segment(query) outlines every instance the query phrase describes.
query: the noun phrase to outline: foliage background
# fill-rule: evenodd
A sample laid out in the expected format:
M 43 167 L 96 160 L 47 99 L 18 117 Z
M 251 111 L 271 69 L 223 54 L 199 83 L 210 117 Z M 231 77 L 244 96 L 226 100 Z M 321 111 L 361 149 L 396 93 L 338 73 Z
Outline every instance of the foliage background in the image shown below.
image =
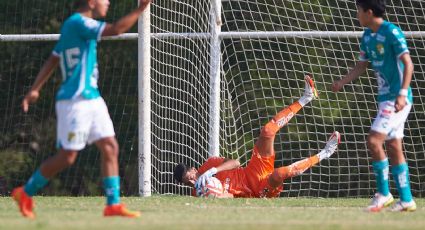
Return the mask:
M 221 155 L 240 159 L 244 165 L 250 157 L 250 151 L 261 127 L 281 108 L 289 104 L 300 95 L 304 73 L 313 73 L 321 93 L 320 99 L 293 119 L 276 138 L 277 166 L 286 165 L 311 154 L 313 150 L 321 149 L 330 132 L 337 129 L 343 134 L 343 143 L 336 157 L 302 176 L 288 181 L 282 196 L 319 196 L 323 197 L 368 196 L 373 194 L 374 184 L 365 143 L 371 122 L 376 113 L 375 82 L 371 73 L 345 88 L 345 92 L 334 94 L 328 90 L 332 82 L 348 71 L 356 59 L 359 40 L 344 38 L 287 38 L 283 39 L 227 39 L 222 42 L 222 68 Z M 157 138 L 152 147 L 153 153 L 153 192 L 188 194 L 188 188 L 174 185 L 171 174 L 172 166 L 181 161 L 198 167 L 208 155 L 208 80 L 198 80 L 201 75 L 208 75 L 208 52 L 207 43 L 175 41 L 168 42 L 153 38 L 154 47 L 152 59 L 156 63 L 153 73 L 153 86 L 159 86 L 151 97 L 160 101 L 153 103 L 152 137 Z M 40 100 L 25 115 L 21 112 L 20 103 L 24 94 L 30 87 L 39 69 L 52 50 L 55 42 L 0 42 L 0 194 L 7 195 L 13 187 L 24 183 L 41 162 L 55 152 L 55 132 L 54 95 L 60 81 L 60 71 L 56 71 L 42 92 Z M 138 193 L 137 64 L 137 41 L 101 41 L 98 51 L 101 93 L 108 105 L 120 145 L 120 169 L 123 195 L 134 195 Z M 362 31 L 357 22 L 354 0 L 313 0 L 305 1 L 261 0 L 223 1 L 222 31 L 307 31 L 311 30 L 330 31 Z M 72 13 L 72 0 L 19 0 L 15 1 L 0 1 L 0 34 L 32 34 L 59 33 L 61 23 Z M 414 196 L 425 196 L 425 163 L 423 134 L 425 130 L 421 124 L 425 119 L 423 103 L 425 58 L 424 38 L 408 39 L 416 71 L 412 84 L 415 96 L 414 107 L 406 127 L 405 147 L 410 167 Z M 204 21 L 208 16 L 208 4 L 185 0 L 178 1 L 156 0 L 153 6 L 153 32 L 179 32 L 198 31 L 205 32 L 210 29 Z M 98 195 L 102 193 L 99 175 L 99 154 L 94 147 L 82 151 L 76 165 L 54 178 L 42 194 L 69 195 Z M 396 23 L 405 31 L 425 31 L 424 2 L 412 0 L 406 1 L 388 1 L 388 20 Z M 136 6 L 135 0 L 113 1 L 106 21 L 113 22 Z M 184 103 L 194 98 L 205 100 L 191 109 Z M 188 15 L 175 16 L 176 12 L 187 10 Z M 173 56 L 163 56 L 163 51 L 172 52 Z M 180 60 L 194 60 L 193 56 L 202 57 L 193 62 Z M 195 88 L 187 92 L 187 84 Z M 179 68 L 170 67 L 180 63 Z M 175 62 L 177 56 L 181 62 Z

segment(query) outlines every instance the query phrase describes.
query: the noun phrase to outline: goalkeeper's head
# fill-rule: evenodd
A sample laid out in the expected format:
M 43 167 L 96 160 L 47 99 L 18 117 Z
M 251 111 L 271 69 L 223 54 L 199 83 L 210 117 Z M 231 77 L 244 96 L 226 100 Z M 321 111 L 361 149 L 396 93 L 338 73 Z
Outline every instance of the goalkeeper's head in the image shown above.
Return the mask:
M 182 183 L 189 186 L 194 186 L 195 183 L 198 177 L 197 171 L 194 167 L 190 167 L 183 163 L 180 163 L 175 167 L 173 175 L 175 180 L 180 183 Z
M 386 7 L 386 0 L 356 0 L 356 5 L 361 8 L 364 12 L 366 12 L 370 10 L 372 14 L 376 17 L 383 17 L 385 13 Z

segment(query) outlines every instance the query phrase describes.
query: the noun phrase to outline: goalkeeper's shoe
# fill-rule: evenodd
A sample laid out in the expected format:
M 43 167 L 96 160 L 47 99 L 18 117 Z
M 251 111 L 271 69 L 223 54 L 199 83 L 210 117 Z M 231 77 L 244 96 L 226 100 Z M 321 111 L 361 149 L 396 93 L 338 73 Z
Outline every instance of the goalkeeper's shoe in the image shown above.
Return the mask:
M 306 75 L 305 78 L 305 89 L 303 97 L 314 99 L 314 98 L 318 98 L 318 93 L 316 89 L 315 84 L 312 78 L 308 75 Z
M 318 152 L 319 161 L 329 158 L 336 150 L 340 141 L 341 136 L 339 132 L 338 131 L 334 131 L 334 132 L 329 139 L 326 144 L 325 148 L 319 153 Z
M 415 201 L 413 200 L 409 202 L 407 202 L 399 201 L 394 204 L 389 210 L 389 211 L 396 212 L 411 212 L 416 211 L 417 207 Z
M 32 219 L 36 218 L 35 217 L 35 215 L 33 211 L 34 204 L 32 198 L 25 193 L 23 185 L 22 187 L 18 187 L 13 190 L 11 195 L 12 197 L 17 203 L 20 210 L 20 211 L 24 217 Z
M 389 206 L 394 200 L 392 194 L 387 194 L 389 195 L 385 196 L 380 193 L 376 193 L 372 199 L 371 203 L 370 204 L 366 209 L 365 211 L 372 212 L 378 212 L 382 210 L 384 208 Z
M 112 205 L 107 205 L 104 210 L 104 215 L 105 217 L 118 216 L 133 218 L 136 218 L 141 216 L 141 213 L 137 211 L 131 211 L 126 208 L 124 204 L 116 204 Z

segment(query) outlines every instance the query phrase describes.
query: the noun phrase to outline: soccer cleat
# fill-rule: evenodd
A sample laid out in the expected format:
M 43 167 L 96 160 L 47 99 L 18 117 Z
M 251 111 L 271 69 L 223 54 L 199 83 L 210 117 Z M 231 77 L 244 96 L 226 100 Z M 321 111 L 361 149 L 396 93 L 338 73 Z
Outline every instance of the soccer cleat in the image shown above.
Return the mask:
M 35 213 L 34 215 L 33 208 L 34 206 L 32 198 L 25 193 L 23 185 L 22 187 L 18 187 L 13 190 L 11 195 L 13 199 L 17 202 L 19 209 L 23 216 L 30 219 L 34 219 L 35 217 Z
M 141 213 L 137 211 L 131 211 L 126 208 L 125 205 L 121 204 L 117 204 L 113 205 L 107 205 L 104 210 L 104 216 L 106 217 L 115 216 L 119 216 L 132 218 L 136 218 L 141 216 Z
M 316 89 L 315 84 L 312 78 L 308 75 L 306 75 L 305 78 L 305 89 L 303 97 L 314 99 L 314 98 L 318 98 L 318 93 Z
M 327 142 L 325 148 L 319 153 L 318 154 L 320 162 L 321 160 L 329 158 L 336 150 L 340 141 L 341 136 L 339 132 L 335 130 Z
M 396 202 L 389 210 L 389 211 L 394 212 L 411 212 L 416 211 L 417 207 L 415 201 L 413 200 L 409 202 L 404 202 L 400 201 Z
M 384 208 L 389 206 L 394 200 L 392 194 L 387 194 L 389 195 L 385 196 L 379 193 L 376 193 L 372 199 L 371 203 L 370 204 L 366 209 L 365 211 L 370 212 L 379 212 Z

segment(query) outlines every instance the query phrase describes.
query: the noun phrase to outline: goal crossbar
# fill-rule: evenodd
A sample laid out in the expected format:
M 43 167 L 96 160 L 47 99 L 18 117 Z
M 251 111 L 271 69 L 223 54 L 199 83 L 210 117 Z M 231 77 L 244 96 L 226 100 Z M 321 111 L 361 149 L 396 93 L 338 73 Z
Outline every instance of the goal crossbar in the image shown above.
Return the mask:
M 218 37 L 222 39 L 253 38 L 265 39 L 270 38 L 284 38 L 297 37 L 306 38 L 304 37 L 313 38 L 338 38 L 342 37 L 347 38 L 358 38 L 362 36 L 363 31 L 347 31 L 343 32 L 333 31 L 277 31 L 273 32 L 255 31 L 248 32 L 220 32 Z M 55 41 L 59 39 L 60 34 L 0 34 L 0 42 L 16 42 L 39 41 Z M 208 39 L 211 37 L 210 33 L 152 33 L 150 38 L 163 39 L 184 39 L 188 38 L 195 39 Z M 126 33 L 121 35 L 101 38 L 103 40 L 137 40 L 138 36 L 138 33 Z M 406 38 L 425 38 L 425 31 L 410 31 L 405 33 Z

